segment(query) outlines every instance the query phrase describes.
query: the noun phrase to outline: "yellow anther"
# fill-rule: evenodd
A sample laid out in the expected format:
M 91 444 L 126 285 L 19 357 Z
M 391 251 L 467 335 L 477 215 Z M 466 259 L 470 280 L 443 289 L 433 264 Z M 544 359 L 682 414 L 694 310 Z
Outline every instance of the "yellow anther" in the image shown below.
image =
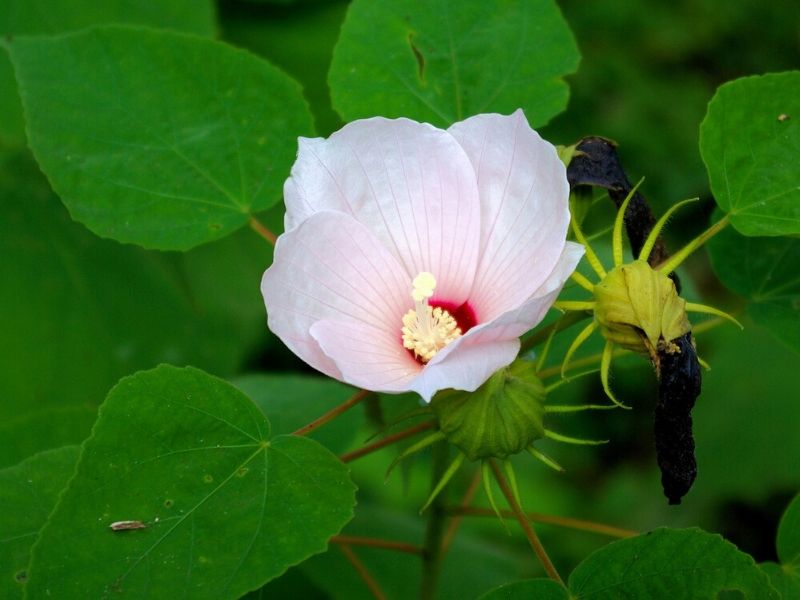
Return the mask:
M 421 302 L 431 297 L 432 296 L 436 286 L 436 281 L 434 276 L 428 272 L 422 272 L 416 276 L 412 282 L 413 287 L 412 296 L 415 302 Z
M 462 332 L 453 316 L 447 311 L 439 307 L 431 307 L 428 303 L 428 299 L 433 296 L 436 285 L 435 277 L 430 272 L 421 272 L 412 282 L 412 296 L 415 302 L 415 308 L 408 311 L 402 318 L 402 338 L 404 347 L 414 353 L 415 357 L 426 364 L 440 350 L 449 343 L 461 336 Z

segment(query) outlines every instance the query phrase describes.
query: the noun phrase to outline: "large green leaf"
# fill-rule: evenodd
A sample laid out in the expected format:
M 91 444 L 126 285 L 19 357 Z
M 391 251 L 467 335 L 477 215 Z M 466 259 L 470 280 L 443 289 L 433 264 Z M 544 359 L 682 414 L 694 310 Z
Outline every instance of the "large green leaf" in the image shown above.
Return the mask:
M 287 374 L 253 374 L 236 378 L 232 383 L 250 397 L 270 419 L 274 433 L 291 433 L 347 400 L 357 391 L 352 388 L 329 378 Z M 363 422 L 362 411 L 354 409 L 338 416 L 335 420 L 312 432 L 309 437 L 319 442 L 335 453 L 340 453 L 349 448 L 359 431 L 359 425 Z
M 714 270 L 722 282 L 730 289 L 748 300 L 747 310 L 754 320 L 800 353 L 800 252 L 800 238 L 746 237 L 728 228 L 710 241 L 708 246 Z
M 348 11 L 334 55 L 329 76 L 333 106 L 345 120 L 381 115 L 388 117 L 407 117 L 444 127 L 471 115 L 488 112 L 510 113 L 521 106 L 532 126 L 542 125 L 565 108 L 569 90 L 562 78 L 576 69 L 580 57 L 572 35 L 554 0 L 490 0 L 482 2 L 453 3 L 446 0 L 355 0 Z
M 700 151 L 707 168 L 712 191 L 719 206 L 730 215 L 732 224 L 741 233 L 751 236 L 771 236 L 800 233 L 800 70 L 739 79 L 721 86 L 709 104 L 706 116 L 700 127 Z
M 528 600 L 532 599 L 543 600 L 568 600 L 569 596 L 567 590 L 562 586 L 552 580 L 540 578 L 510 583 L 501 586 L 481 596 L 478 600 Z
M 775 599 L 779 597 L 769 583 L 769 579 L 755 564 L 752 558 L 721 537 L 698 529 L 670 529 L 662 528 L 639 536 L 614 542 L 595 552 L 575 568 L 569 578 L 569 588 L 575 598 L 644 598 L 672 600 L 700 598 L 714 598 L 720 590 L 740 590 L 749 600 Z
M 100 24 L 115 23 L 139 24 L 172 29 L 212 36 L 216 29 L 213 3 L 209 0 L 163 0 L 153 3 L 136 0 L 48 0 L 4 0 L 0 5 L 0 35 L 13 36 L 35 34 L 55 34 Z M 23 144 L 25 139 L 23 114 L 11 65 L 4 52 L 0 52 L 0 142 L 16 144 Z
M 247 397 L 227 383 L 193 368 L 180 369 L 166 365 L 125 378 L 110 392 L 89 440 L 84 444 L 77 471 L 35 544 L 29 574 L 28 595 L 39 599 L 57 590 L 60 598 L 97 598 L 120 592 L 132 598 L 236 598 L 284 572 L 289 567 L 326 548 L 327 542 L 352 516 L 355 489 L 344 465 L 315 441 L 293 436 L 270 437 L 270 424 Z M 116 521 L 140 521 L 146 528 L 113 532 L 109 526 Z
M 211 246 L 198 248 L 182 255 L 158 254 L 100 239 L 69 219 L 65 209 L 49 189 L 27 153 L 19 153 L 0 166 L 0 328 L 3 342 L 0 347 L 0 467 L 10 465 L 40 450 L 82 441 L 89 433 L 98 406 L 108 390 L 122 375 L 166 361 L 181 364 L 196 364 L 226 376 L 236 371 L 251 348 L 267 338 L 262 303 L 257 284 L 261 273 L 270 260 L 270 248 L 249 229 Z
M 184 250 L 226 235 L 246 224 L 252 213 L 269 208 L 281 199 L 283 183 L 296 154 L 296 137 L 312 132 L 311 117 L 298 85 L 282 72 L 248 53 L 213 41 L 167 32 L 111 26 L 50 38 L 18 38 L 9 46 L 27 116 L 30 145 L 52 185 L 68 207 L 73 217 L 101 236 L 152 248 Z
M 79 453 L 79 446 L 67 446 L 35 455 L 19 464 L 0 471 L 0 597 L 10 600 L 23 597 L 23 587 L 27 580 L 27 569 L 31 548 L 40 529 L 55 505 L 59 494 L 72 475 Z

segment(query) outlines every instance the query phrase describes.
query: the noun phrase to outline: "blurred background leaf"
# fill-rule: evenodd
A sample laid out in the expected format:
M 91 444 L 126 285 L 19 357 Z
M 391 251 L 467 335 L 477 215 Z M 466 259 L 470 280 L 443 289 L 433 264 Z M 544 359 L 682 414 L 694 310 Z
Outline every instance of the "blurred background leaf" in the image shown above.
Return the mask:
M 747 313 L 760 325 L 800 353 L 800 239 L 792 237 L 746 237 L 729 228 L 711 240 L 708 247 L 714 271 L 725 286 L 747 300 Z

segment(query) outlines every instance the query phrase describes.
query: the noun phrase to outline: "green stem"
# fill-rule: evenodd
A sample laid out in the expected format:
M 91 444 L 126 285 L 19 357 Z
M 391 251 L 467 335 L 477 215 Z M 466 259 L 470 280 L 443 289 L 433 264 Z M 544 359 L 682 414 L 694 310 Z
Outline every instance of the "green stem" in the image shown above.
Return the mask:
M 420 600 L 432 600 L 435 596 L 441 565 L 442 551 L 441 553 L 443 535 L 445 530 L 444 526 L 446 517 L 446 494 L 442 493 L 437 495 L 429 508 L 423 549 L 422 566 L 422 577 L 420 595 Z M 431 488 L 433 492 L 448 468 L 449 448 L 446 443 L 436 443 L 432 449 L 432 467 Z
M 517 519 L 525 534 L 534 552 L 547 574 L 550 578 L 563 586 L 564 583 L 554 566 L 541 543 L 532 526 L 529 520 L 522 510 L 515 498 L 512 490 L 494 460 L 490 459 L 490 465 L 497 481 L 514 515 Z

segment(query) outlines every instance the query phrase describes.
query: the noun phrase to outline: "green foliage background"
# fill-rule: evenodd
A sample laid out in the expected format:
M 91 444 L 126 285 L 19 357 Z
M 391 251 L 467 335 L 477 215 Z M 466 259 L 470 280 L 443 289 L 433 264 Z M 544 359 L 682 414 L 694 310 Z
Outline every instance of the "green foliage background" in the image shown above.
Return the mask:
M 55 449 L 82 442 L 89 434 L 101 401 L 122 376 L 160 364 L 193 365 L 233 382 L 268 414 L 278 405 L 285 422 L 271 418 L 274 435 L 285 433 L 322 413 L 325 402 L 298 406 L 305 395 L 330 397 L 329 407 L 347 397 L 347 390 L 329 382 L 302 380 L 309 372 L 267 330 L 257 281 L 271 259 L 271 249 L 249 229 L 182 254 L 154 251 L 99 238 L 73 220 L 55 193 L 26 148 L 11 66 L 0 51 L 0 439 L 0 475 L 23 491 L 0 497 L 0 510 L 29 492 L 23 482 L 43 468 L 72 469 L 76 448 Z M 760 562 L 774 561 L 774 579 L 787 572 L 776 563 L 796 564 L 795 548 L 775 552 L 775 533 L 780 515 L 800 486 L 798 288 L 771 290 L 718 265 L 718 256 L 749 244 L 763 256 L 774 256 L 788 278 L 797 273 L 797 238 L 747 240 L 731 229 L 694 257 L 680 271 L 686 296 L 735 312 L 745 325 L 743 333 L 725 325 L 698 336 L 699 354 L 712 365 L 694 414 L 700 477 L 680 508 L 668 507 L 661 494 L 650 432 L 655 380 L 647 363 L 631 357 L 615 362 L 615 390 L 634 409 L 565 418 L 560 428 L 572 434 L 612 440 L 602 448 L 542 445 L 567 471 L 553 474 L 524 456 L 514 462 L 527 510 L 591 519 L 637 530 L 695 526 L 722 534 Z M 566 111 L 540 130 L 553 143 L 570 143 L 587 134 L 614 138 L 632 181 L 646 175 L 643 190 L 658 215 L 678 200 L 699 195 L 702 201 L 676 216 L 667 229 L 668 245 L 674 250 L 705 228 L 715 206 L 698 146 L 699 127 L 716 87 L 737 77 L 799 68 L 800 62 L 800 6 L 793 0 L 606 1 L 563 0 L 559 4 L 583 56 L 576 72 L 566 78 L 571 92 Z M 45 27 L 42 12 L 0 13 L 0 34 L 56 33 L 110 20 L 182 29 L 229 43 L 263 57 L 301 83 L 319 135 L 327 135 L 343 124 L 332 106 L 327 83 L 331 56 L 348 4 L 341 1 L 254 2 L 223 0 L 215 7 L 187 10 L 177 1 L 170 13 L 135 12 L 123 1 L 76 24 L 52 11 Z M 358 510 L 344 533 L 420 541 L 423 523 L 415 513 L 427 495 L 427 454 L 384 483 L 384 470 L 397 451 L 387 450 L 352 464 L 352 479 L 358 486 Z M 474 597 L 504 582 L 542 576 L 513 524 L 510 538 L 494 519 L 467 520 L 443 567 L 440 598 Z M 292 593 L 299 597 L 370 598 L 369 593 L 341 556 L 330 550 L 294 568 L 260 592 L 260 597 Z M 315 439 L 337 453 L 360 446 L 379 424 L 416 405 L 411 398 L 385 397 L 382 412 L 371 404 Z M 541 539 L 564 574 L 609 540 L 599 535 L 540 525 Z M 362 559 L 386 589 L 408 598 L 417 592 L 416 557 L 363 551 Z M 24 551 L 1 543 L 0 593 L 15 594 Z M 598 381 L 591 377 L 555 392 L 554 401 L 579 402 L 602 397 Z M 281 231 L 282 209 L 274 197 L 253 207 L 274 231 Z M 611 203 L 603 200 L 588 217 L 592 231 L 603 231 L 612 219 Z M 59 486 L 32 478 L 43 502 L 55 502 Z M 196 240 L 152 244 L 167 249 L 193 246 Z M 768 280 L 770 265 L 755 265 L 753 277 Z M 34 531 L 45 521 L 46 510 L 24 525 Z M 464 473 L 454 487 L 465 489 L 470 474 Z M 786 577 L 785 589 L 797 591 L 797 580 Z M 780 330 L 781 343 L 762 327 Z M 237 225 L 246 221 L 246 210 L 235 218 Z M 294 149 L 284 149 L 286 166 Z M 295 121 L 310 128 L 302 113 Z M 487 506 L 480 493 L 476 505 Z

